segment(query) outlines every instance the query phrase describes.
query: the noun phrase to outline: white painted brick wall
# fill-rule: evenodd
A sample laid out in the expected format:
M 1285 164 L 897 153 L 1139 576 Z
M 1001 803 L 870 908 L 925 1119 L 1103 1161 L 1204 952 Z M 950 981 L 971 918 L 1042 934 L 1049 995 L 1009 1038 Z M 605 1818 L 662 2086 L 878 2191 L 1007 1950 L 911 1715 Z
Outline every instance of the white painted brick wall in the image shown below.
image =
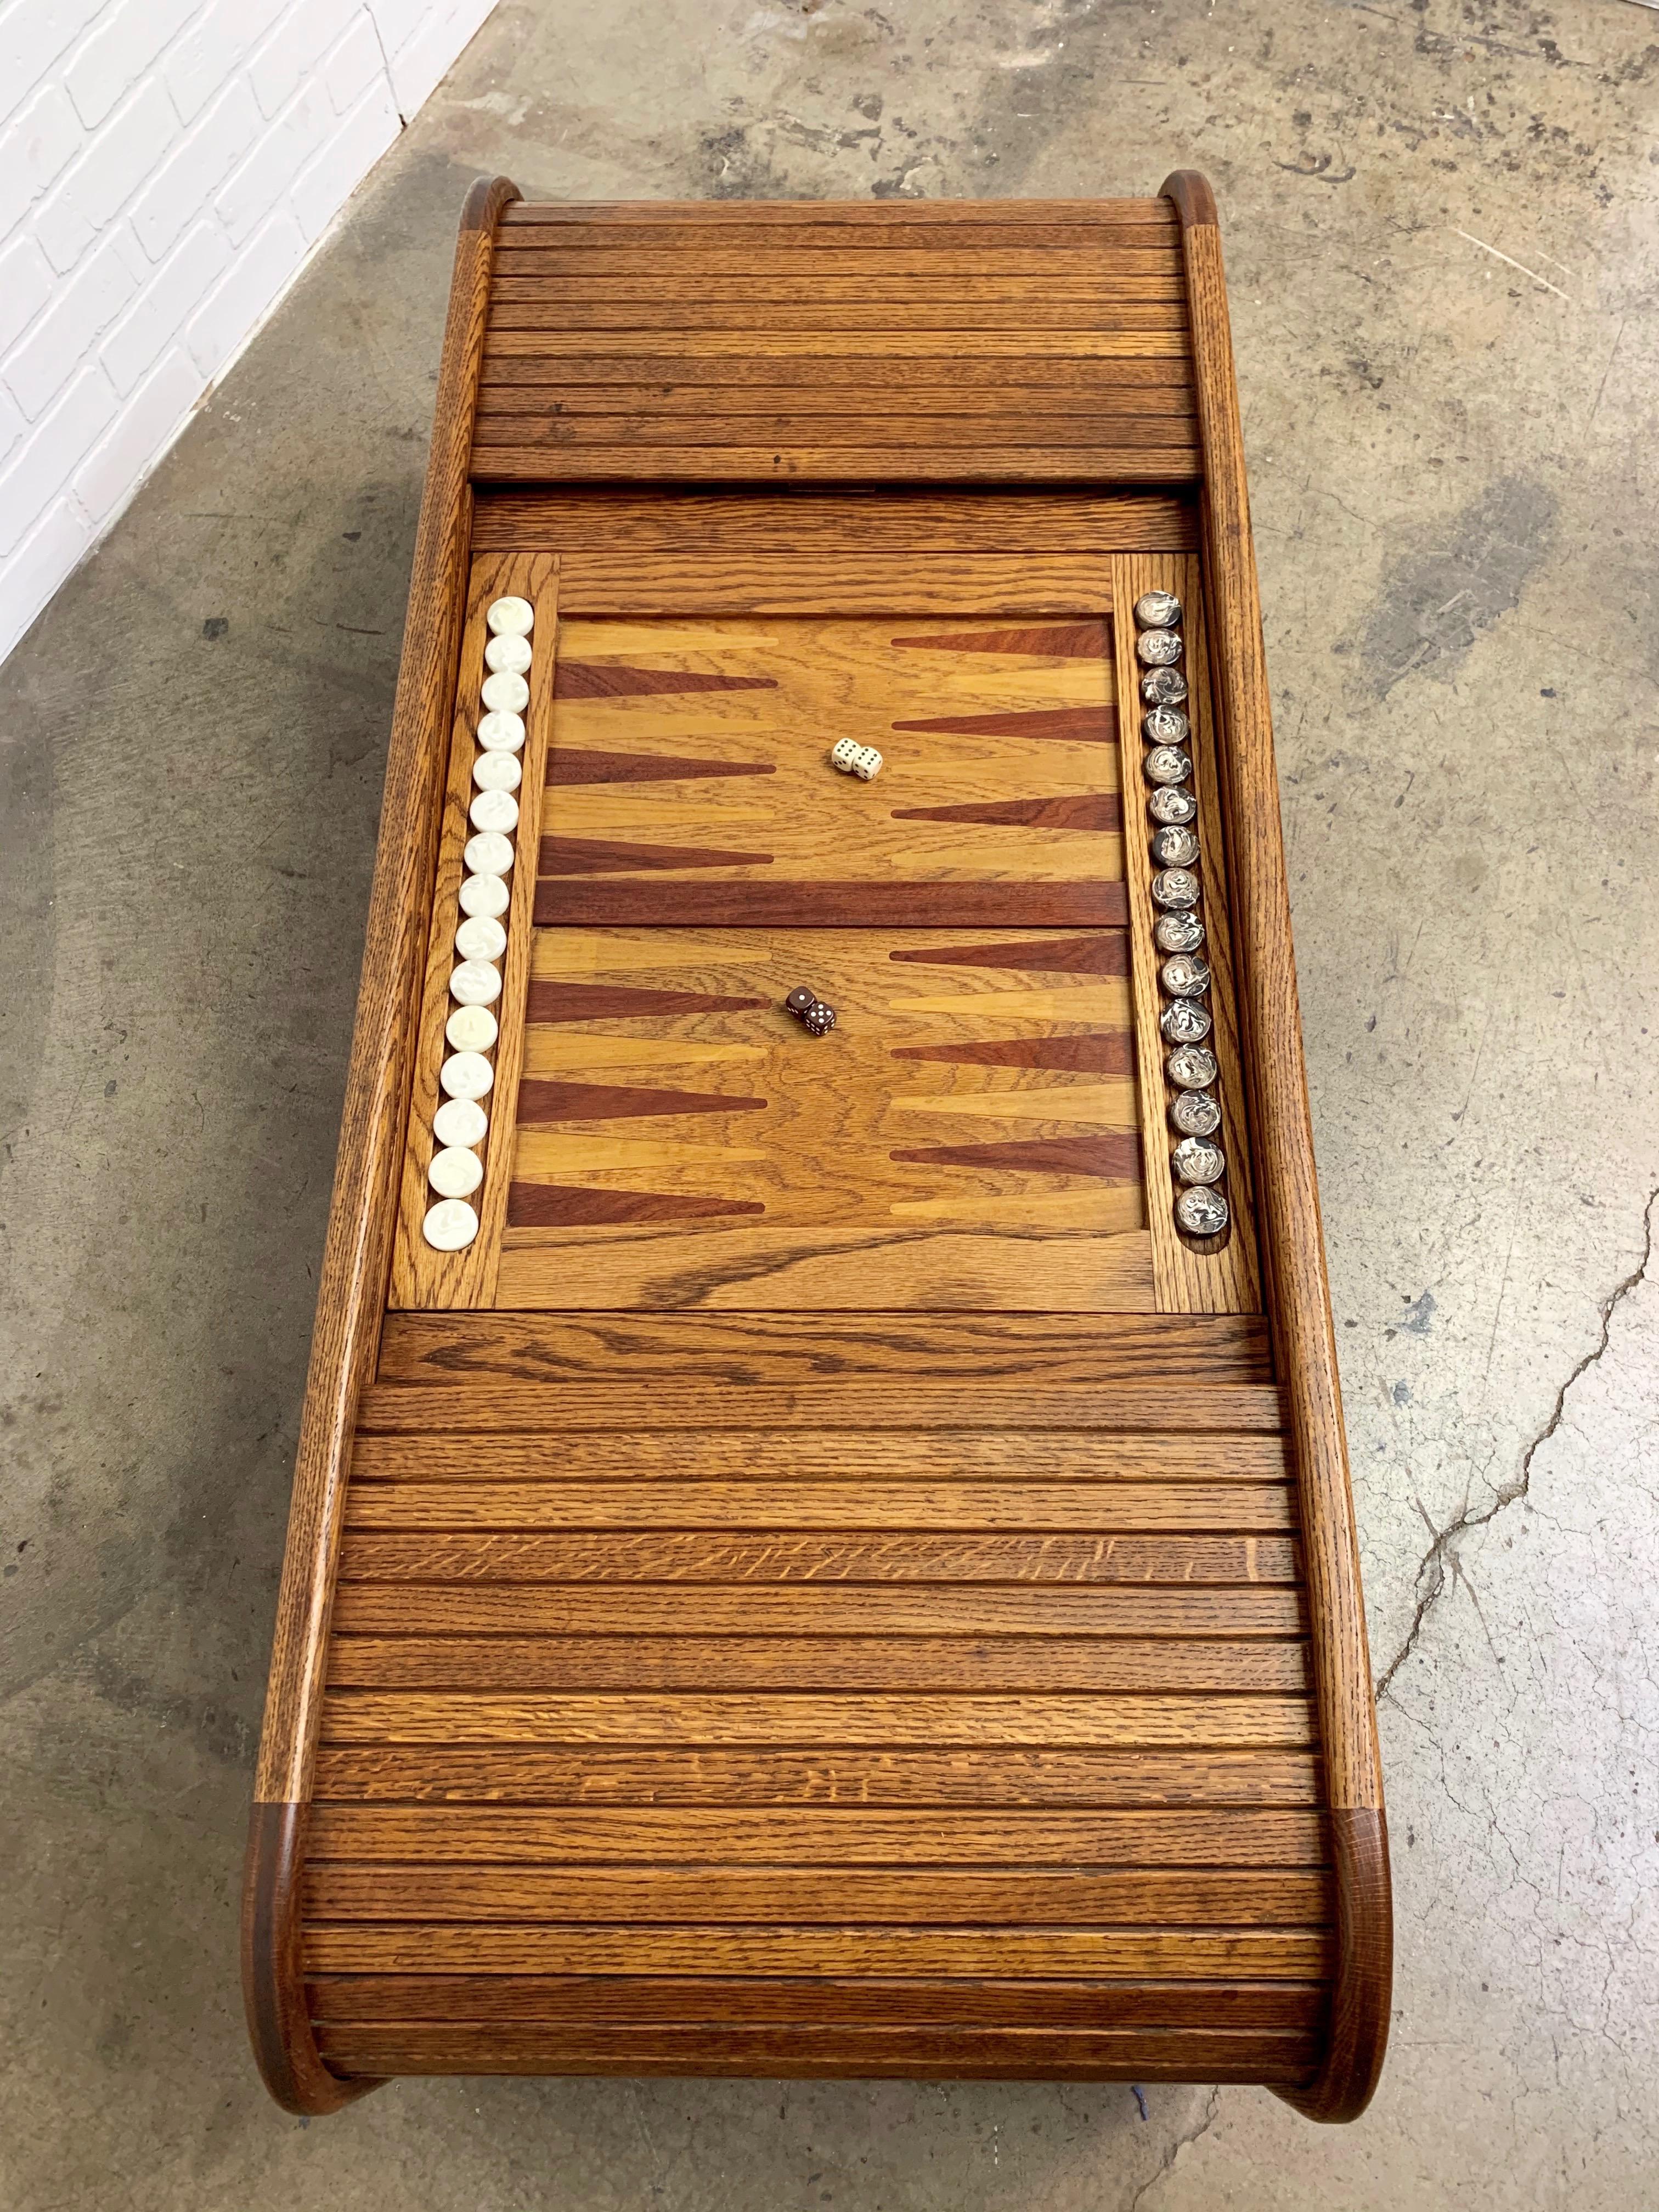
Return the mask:
M 3 658 L 175 438 L 206 391 L 270 311 L 354 189 L 439 82 L 495 3 L 488 0 L 0 0 L 0 658 Z

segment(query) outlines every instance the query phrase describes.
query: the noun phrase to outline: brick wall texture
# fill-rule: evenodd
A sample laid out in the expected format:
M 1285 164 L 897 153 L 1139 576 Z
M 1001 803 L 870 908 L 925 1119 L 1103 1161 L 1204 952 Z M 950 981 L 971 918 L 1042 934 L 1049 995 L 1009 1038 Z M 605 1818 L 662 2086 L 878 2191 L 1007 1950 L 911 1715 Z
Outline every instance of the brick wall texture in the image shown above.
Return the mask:
M 179 433 L 201 398 L 273 307 L 345 201 L 477 31 L 493 0 L 13 0 L 0 8 L 0 658 L 3 658 Z

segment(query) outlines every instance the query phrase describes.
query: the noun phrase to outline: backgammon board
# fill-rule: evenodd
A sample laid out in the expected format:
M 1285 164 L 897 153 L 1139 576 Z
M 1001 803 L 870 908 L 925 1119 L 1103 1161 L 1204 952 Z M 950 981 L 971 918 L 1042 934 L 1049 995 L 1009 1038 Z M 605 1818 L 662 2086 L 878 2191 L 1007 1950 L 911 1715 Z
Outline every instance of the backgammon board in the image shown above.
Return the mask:
M 461 223 L 247 1856 L 244 1964 L 254 2047 L 273 2095 L 314 2113 L 404 2073 L 717 2073 L 1261 2081 L 1321 2120 L 1361 2112 L 1382 2063 L 1391 1927 L 1381 1784 L 1303 1068 L 1261 632 L 1218 238 L 1208 187 L 1182 173 L 1156 198 L 1097 203 L 526 204 L 504 179 L 475 187 Z

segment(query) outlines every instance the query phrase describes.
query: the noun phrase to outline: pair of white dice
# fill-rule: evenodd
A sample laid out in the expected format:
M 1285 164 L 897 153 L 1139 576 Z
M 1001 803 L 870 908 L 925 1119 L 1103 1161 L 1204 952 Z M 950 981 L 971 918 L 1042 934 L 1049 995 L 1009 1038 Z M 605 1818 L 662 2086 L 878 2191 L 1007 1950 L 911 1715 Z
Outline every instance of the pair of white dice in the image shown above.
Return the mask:
M 835 744 L 829 757 L 832 765 L 841 771 L 869 781 L 875 777 L 882 766 L 882 755 L 873 748 L 860 744 L 849 738 L 843 738 Z

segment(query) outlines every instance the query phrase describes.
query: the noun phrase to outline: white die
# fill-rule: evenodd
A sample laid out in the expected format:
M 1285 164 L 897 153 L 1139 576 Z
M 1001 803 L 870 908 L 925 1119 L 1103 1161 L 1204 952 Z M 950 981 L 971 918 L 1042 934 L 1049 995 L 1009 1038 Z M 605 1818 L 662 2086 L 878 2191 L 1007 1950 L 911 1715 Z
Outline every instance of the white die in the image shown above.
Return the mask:
M 865 781 L 873 780 L 882 766 L 882 755 L 875 749 L 860 744 L 849 738 L 842 738 L 833 747 L 830 757 L 831 763 L 842 772 L 854 775 Z

